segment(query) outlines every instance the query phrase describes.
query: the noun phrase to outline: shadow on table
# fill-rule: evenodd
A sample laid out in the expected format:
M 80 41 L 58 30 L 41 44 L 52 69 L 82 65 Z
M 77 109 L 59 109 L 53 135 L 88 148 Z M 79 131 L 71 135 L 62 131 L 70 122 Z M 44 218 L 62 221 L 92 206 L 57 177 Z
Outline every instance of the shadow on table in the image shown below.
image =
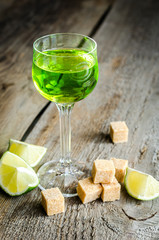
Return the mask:
M 108 143 L 112 143 L 110 136 L 108 133 L 106 135 L 104 132 L 100 132 L 94 136 L 95 142 L 95 143 L 99 143 L 103 142 Z

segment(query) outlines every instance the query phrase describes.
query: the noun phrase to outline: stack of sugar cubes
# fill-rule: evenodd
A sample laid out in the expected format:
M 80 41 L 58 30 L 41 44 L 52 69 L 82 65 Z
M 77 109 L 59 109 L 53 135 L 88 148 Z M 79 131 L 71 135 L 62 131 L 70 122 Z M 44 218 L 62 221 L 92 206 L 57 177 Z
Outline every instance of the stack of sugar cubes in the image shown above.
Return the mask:
M 120 183 L 123 183 L 126 170 L 128 164 L 127 160 L 113 158 L 110 160 L 101 160 L 99 159 L 93 162 L 92 176 L 85 179 L 79 181 L 77 188 L 77 193 L 79 197 L 83 203 L 87 203 L 97 199 L 101 196 L 103 202 L 108 201 L 114 201 L 120 199 L 120 193 L 121 187 Z M 53 188 L 49 189 L 41 191 L 42 197 L 42 204 L 47 214 L 47 215 L 51 215 L 63 212 L 65 211 L 65 207 L 64 198 L 62 194 L 58 188 Z M 122 143 L 128 141 L 128 128 L 125 122 L 121 121 L 116 122 L 110 122 L 110 136 L 113 143 Z
M 120 183 L 123 183 L 125 174 L 126 173 L 126 169 L 128 165 L 128 161 L 127 160 L 112 158 L 110 160 L 98 159 L 94 161 L 92 171 L 92 176 L 81 180 L 78 183 L 77 189 L 77 193 L 82 202 L 83 203 L 87 203 L 95 200 L 99 198 L 100 196 L 103 201 L 102 202 L 119 200 L 120 198 L 120 193 L 121 187 Z

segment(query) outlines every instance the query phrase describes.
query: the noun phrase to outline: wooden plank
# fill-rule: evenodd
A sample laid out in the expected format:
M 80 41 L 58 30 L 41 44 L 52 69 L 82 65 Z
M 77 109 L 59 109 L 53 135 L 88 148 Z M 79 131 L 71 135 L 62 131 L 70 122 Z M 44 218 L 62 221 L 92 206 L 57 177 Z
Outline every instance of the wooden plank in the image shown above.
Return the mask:
M 41 97 L 36 91 L 33 85 L 31 75 L 32 53 L 32 44 L 34 40 L 40 36 L 51 33 L 60 32 L 78 32 L 88 35 L 109 6 L 111 1 L 110 0 L 97 2 L 95 0 L 90 2 L 89 0 L 77 2 L 72 1 L 53 1 L 47 0 L 45 1 L 26 0 L 22 1 L 14 1 L 14 3 L 9 2 L 2 7 L 3 11 L 0 16 L 1 33 L 0 46 L 0 114 L 0 124 L 1 128 L 0 133 L 0 152 L 3 152 L 7 146 L 10 137 L 20 139 L 23 135 L 28 127 L 41 110 L 46 105 L 47 100 Z M 1 6 L 4 5 L 2 1 Z
M 4 0 L 1 0 L 0 5 L 0 13 L 3 13 L 5 9 L 6 10 L 8 7 L 12 6 L 12 5 L 14 1 L 15 0 L 6 0 L 8 1 Z
M 72 115 L 72 129 L 73 157 L 84 163 L 84 168 L 89 171 L 92 166 L 92 162 L 98 157 L 104 158 L 117 157 L 124 158 L 129 160 L 129 165 L 143 171 L 150 173 L 159 180 L 159 147 L 159 118 L 158 114 L 159 110 L 159 75 L 158 64 L 159 46 L 157 41 L 159 34 L 159 18 L 158 14 L 159 6 L 159 2 L 147 0 L 139 2 L 120 0 L 115 5 L 107 19 L 97 33 L 95 39 L 97 40 L 98 46 L 100 73 L 99 82 L 95 90 L 89 97 L 75 105 Z M 84 205 L 80 201 L 78 198 L 66 199 L 66 210 L 65 214 L 61 214 L 47 218 L 40 204 L 40 193 L 38 189 L 31 192 L 17 199 L 10 198 L 2 193 L 2 202 L 5 197 L 4 207 L 1 212 L 1 224 L 3 227 L 2 235 L 7 239 L 15 238 L 36 239 L 96 239 L 118 239 L 125 240 L 130 239 L 134 240 L 139 239 L 158 239 L 159 233 L 159 220 L 158 205 L 159 199 L 148 202 L 137 201 L 129 197 L 123 187 L 120 201 L 112 203 L 104 203 L 100 200 Z M 48 152 L 44 160 L 44 162 L 59 156 L 59 132 L 58 113 L 54 105 L 55 104 L 51 104 L 26 140 L 32 143 L 48 146 Z M 125 144 L 112 145 L 108 133 L 108 126 L 111 120 L 126 120 L 130 130 L 129 142 Z M 18 224 L 18 229 L 13 232 Z

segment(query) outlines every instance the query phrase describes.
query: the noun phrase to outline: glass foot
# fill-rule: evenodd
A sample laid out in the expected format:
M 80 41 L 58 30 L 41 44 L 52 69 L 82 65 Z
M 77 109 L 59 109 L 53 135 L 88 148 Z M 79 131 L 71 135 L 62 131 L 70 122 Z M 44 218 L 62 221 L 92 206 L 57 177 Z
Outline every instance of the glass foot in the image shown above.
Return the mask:
M 50 161 L 46 163 L 39 168 L 37 174 L 40 181 L 39 188 L 42 190 L 54 187 L 58 187 L 62 193 L 64 197 L 72 197 L 77 196 L 76 188 L 79 180 L 84 177 L 85 173 L 79 169 L 79 166 L 74 165 L 71 163 L 67 163 L 63 164 L 58 161 Z

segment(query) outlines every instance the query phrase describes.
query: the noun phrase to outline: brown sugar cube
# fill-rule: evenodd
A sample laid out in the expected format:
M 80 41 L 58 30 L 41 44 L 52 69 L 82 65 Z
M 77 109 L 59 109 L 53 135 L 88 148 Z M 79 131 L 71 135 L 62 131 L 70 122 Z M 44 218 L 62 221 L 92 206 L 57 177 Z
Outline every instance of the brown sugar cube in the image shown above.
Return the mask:
M 118 181 L 118 182 L 122 183 L 124 182 L 124 178 L 126 173 L 126 169 L 128 166 L 128 160 L 119 159 L 113 158 L 110 159 L 114 162 L 115 170 L 115 176 Z
M 128 128 L 125 122 L 117 121 L 119 122 L 111 122 L 110 125 L 110 135 L 113 142 L 114 143 L 118 143 L 127 142 L 128 140 Z
M 47 214 L 47 215 L 51 215 L 64 212 L 64 198 L 62 194 L 59 189 L 59 188 L 55 187 L 57 188 L 53 188 L 44 190 L 41 192 L 42 196 L 42 204 Z
M 107 183 L 112 182 L 115 174 L 115 169 L 113 161 L 109 160 L 98 159 L 94 161 L 92 171 L 93 182 L 96 183 Z
M 103 202 L 108 201 L 112 201 L 119 200 L 120 198 L 120 192 L 121 186 L 117 181 L 115 177 L 114 178 L 114 179 L 112 183 L 106 184 L 101 184 L 103 189 L 101 196 L 101 197 L 103 201 Z
M 91 177 L 89 177 L 84 179 L 83 179 L 78 182 L 77 191 L 77 193 L 82 202 L 83 203 L 87 203 L 97 199 L 100 197 L 102 190 L 102 188 L 100 184 L 94 184 Z

